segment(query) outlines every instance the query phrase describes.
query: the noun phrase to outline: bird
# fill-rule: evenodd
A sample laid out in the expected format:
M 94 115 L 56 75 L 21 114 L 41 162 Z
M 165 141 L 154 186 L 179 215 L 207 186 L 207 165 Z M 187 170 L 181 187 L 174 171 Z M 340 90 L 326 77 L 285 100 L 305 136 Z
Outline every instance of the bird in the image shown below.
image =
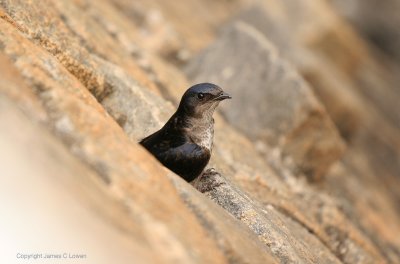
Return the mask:
M 210 159 L 213 146 L 214 128 L 214 122 L 213 113 L 221 101 L 232 98 L 229 94 L 225 92 L 217 85 L 210 83 L 200 83 L 188 88 L 183 95 L 176 111 L 161 129 L 146 137 L 139 142 L 144 147 L 166 167 L 181 177 L 188 182 L 191 182 L 201 174 L 208 163 Z

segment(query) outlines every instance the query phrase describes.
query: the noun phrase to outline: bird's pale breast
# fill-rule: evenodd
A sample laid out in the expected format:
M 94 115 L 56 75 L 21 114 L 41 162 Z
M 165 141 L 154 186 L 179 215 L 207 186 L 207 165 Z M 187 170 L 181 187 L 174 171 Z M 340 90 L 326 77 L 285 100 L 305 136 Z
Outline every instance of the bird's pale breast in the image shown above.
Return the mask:
M 198 145 L 207 149 L 211 152 L 213 144 L 214 128 L 214 123 L 212 120 L 211 122 L 207 121 L 208 122 L 202 122 L 191 124 L 193 125 L 190 129 L 190 133 L 192 141 Z

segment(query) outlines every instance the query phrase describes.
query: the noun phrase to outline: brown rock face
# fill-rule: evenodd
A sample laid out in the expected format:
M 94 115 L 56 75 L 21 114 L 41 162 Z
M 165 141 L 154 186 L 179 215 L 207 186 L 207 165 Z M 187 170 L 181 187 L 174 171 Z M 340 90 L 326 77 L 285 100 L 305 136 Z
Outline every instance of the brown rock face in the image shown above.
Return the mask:
M 266 0 L 255 6 L 247 0 L 229 1 L 184 1 L 178 4 L 161 0 L 140 1 L 112 0 L 50 0 L 40 1 L 0 0 L 0 200 L 0 232 L 6 241 L 0 263 L 20 263 L 15 254 L 66 253 L 86 256 L 82 263 L 368 263 L 400 263 L 399 132 L 396 75 L 392 73 L 394 63 L 387 62 L 370 50 L 369 44 L 338 16 L 327 2 Z M 215 82 L 233 94 L 234 99 L 221 105 L 221 114 L 215 114 L 215 144 L 210 165 L 214 167 L 190 184 L 166 169 L 137 143 L 139 139 L 160 128 L 173 112 L 182 94 L 191 84 L 185 75 L 186 71 L 194 82 Z
M 36 98 L 42 105 L 47 114 L 48 118 L 45 122 L 68 148 L 97 175 L 97 179 L 119 203 L 123 203 L 133 217 L 137 214 L 137 221 L 147 223 L 153 220 L 165 222 L 154 227 L 155 237 L 148 237 L 155 243 L 161 243 L 157 247 L 166 243 L 162 249 L 169 256 L 165 258 L 173 262 L 177 261 L 182 263 L 191 262 L 224 262 L 224 257 L 180 199 L 167 177 L 167 172 L 143 149 L 130 141 L 114 120 L 110 118 L 85 87 L 63 68 L 57 60 L 41 48 L 22 38 L 18 32 L 5 22 L 2 32 L 8 33 L 7 40 L 1 39 L 8 56 L 18 58 L 16 66 L 24 69 L 29 72 L 24 76 L 36 93 Z M 209 254 L 201 254 L 199 250 L 204 242 L 213 244 L 206 247 Z M 169 211 L 180 206 L 184 209 L 178 216 Z M 191 250 L 185 249 L 189 245 L 187 239 L 193 242 Z M 137 212 L 140 208 L 148 210 L 145 214 Z M 165 199 L 166 204 L 161 206 L 159 199 Z M 162 192 L 164 197 L 156 196 L 157 192 Z M 10 87 L 2 87 L 6 92 Z M 52 78 L 59 75 L 60 79 Z M 194 232 L 187 237 L 188 232 Z M 139 164 L 134 166 L 129 164 Z M 31 115 L 35 116 L 34 111 Z
M 189 260 L 177 251 L 168 253 L 158 246 L 156 241 L 150 241 L 152 236 L 162 237 L 169 235 L 161 227 L 160 223 L 150 218 L 146 218 L 146 213 L 139 208 L 133 209 L 128 212 L 103 184 L 99 184 L 98 175 L 88 168 L 77 159 L 46 129 L 28 119 L 8 98 L 0 95 L 0 119 L 3 125 L 0 140 L 3 173 L 9 178 L 2 177 L 0 205 L 6 210 L 7 217 L 3 217 L 1 227 L 3 238 L 8 240 L 7 249 L 29 248 L 29 252 L 19 252 L 22 254 L 46 252 L 49 248 L 57 249 L 57 254 L 64 254 L 62 248 L 68 248 L 70 254 L 84 256 L 80 261 L 94 261 L 98 263 L 109 263 L 115 261 L 122 263 L 138 262 L 143 263 L 167 263 L 173 260 Z M 15 263 L 15 256 L 8 254 L 0 258 L 5 263 Z M 29 224 L 21 224 L 18 220 L 29 218 Z M 159 255 L 153 255 L 150 250 L 158 251 Z M 146 221 L 146 227 L 136 221 Z M 135 211 L 137 218 L 130 215 Z M 141 239 L 133 240 L 133 236 Z M 86 210 L 91 207 L 95 210 Z M 49 211 L 58 213 L 49 214 Z

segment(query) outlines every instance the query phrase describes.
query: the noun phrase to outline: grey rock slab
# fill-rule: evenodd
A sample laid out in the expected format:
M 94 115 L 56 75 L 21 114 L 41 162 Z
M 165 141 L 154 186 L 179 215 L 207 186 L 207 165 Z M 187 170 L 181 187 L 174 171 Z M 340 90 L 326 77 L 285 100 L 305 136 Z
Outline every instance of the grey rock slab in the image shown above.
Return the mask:
M 182 179 L 175 177 L 171 177 L 172 181 L 183 201 L 197 217 L 203 226 L 215 240 L 227 258 L 230 263 L 279 263 L 274 255 L 265 244 L 258 240 L 257 235 L 244 224 L 236 219 L 230 214 L 222 208 L 196 190 Z
M 274 253 L 281 263 L 341 263 L 324 244 L 298 223 L 282 214 L 271 205 L 267 206 L 263 206 L 253 200 L 223 177 L 217 171 L 210 169 L 205 172 L 194 184 L 196 188 L 222 207 L 235 217 L 241 221 L 257 234 L 259 239 Z
M 344 149 L 343 143 L 324 108 L 315 97 L 308 85 L 290 64 L 280 57 L 273 45 L 259 32 L 254 28 L 242 22 L 237 22 L 227 28 L 223 34 L 213 44 L 190 63 L 186 70 L 188 75 L 194 82 L 207 81 L 216 83 L 232 94 L 233 98 L 229 103 L 221 105 L 222 113 L 233 126 L 254 140 L 258 140 L 273 146 L 281 146 L 284 152 L 294 159 L 296 166 L 312 178 L 319 178 L 324 174 L 331 164 L 340 157 Z

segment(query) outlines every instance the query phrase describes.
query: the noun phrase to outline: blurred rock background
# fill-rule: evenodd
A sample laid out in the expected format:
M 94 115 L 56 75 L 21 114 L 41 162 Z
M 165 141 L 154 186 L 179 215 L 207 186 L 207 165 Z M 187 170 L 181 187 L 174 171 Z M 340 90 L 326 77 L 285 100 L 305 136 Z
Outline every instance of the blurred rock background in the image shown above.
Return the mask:
M 1 245 L 7 245 L 1 255 L 1 263 L 21 263 L 16 253 L 74 253 L 88 255 L 84 260 L 66 259 L 60 263 L 293 263 L 400 263 L 400 31 L 400 0 L 317 0 L 228 0 L 144 1 L 122 0 L 0 0 L 0 156 L 1 164 L 0 211 Z M 210 165 L 216 169 L 190 184 L 164 168 L 136 142 L 162 126 L 173 112 L 184 90 L 196 82 L 214 82 L 233 95 L 233 100 L 223 103 L 216 117 L 215 147 Z M 43 263 L 55 262 L 42 259 Z

